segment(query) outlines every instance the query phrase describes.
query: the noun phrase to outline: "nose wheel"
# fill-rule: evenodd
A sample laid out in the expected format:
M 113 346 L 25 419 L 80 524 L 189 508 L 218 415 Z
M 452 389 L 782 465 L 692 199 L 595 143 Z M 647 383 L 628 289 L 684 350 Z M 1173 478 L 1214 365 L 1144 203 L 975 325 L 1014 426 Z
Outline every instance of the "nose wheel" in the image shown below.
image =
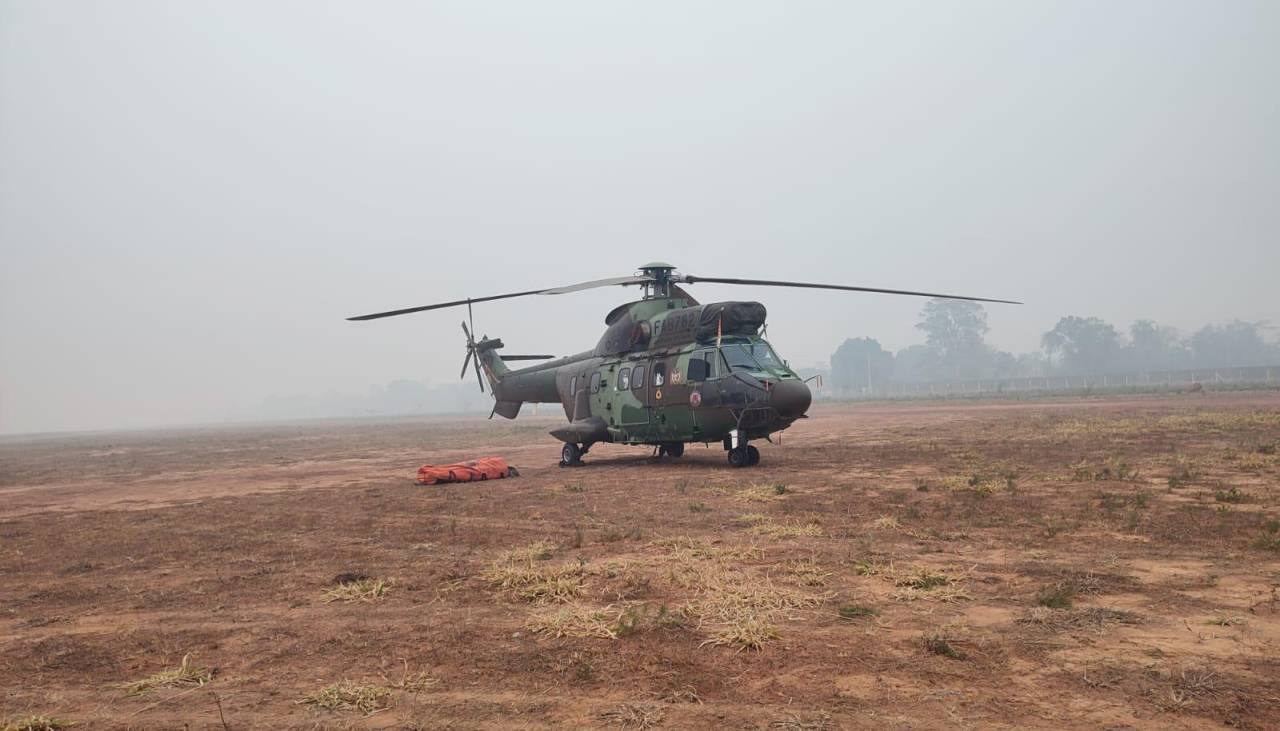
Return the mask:
M 560 462 L 560 467 L 578 466 L 582 465 L 582 457 L 588 450 L 572 442 L 566 442 L 562 449 L 562 458 Z
M 658 457 L 664 457 L 679 458 L 683 456 L 685 444 L 681 442 L 671 442 L 660 445 L 658 449 Z
M 736 468 L 757 465 L 760 459 L 760 454 L 758 449 L 753 446 L 744 444 L 728 450 L 728 460 L 730 465 Z

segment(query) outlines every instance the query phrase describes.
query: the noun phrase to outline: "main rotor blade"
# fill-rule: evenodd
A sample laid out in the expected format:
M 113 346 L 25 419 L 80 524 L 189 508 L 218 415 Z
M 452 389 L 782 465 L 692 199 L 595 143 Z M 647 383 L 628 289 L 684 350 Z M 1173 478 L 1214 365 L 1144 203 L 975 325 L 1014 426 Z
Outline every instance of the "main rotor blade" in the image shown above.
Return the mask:
M 712 277 L 703 277 L 691 275 L 682 275 L 677 281 L 692 284 L 702 282 L 741 285 L 772 286 L 866 292 L 974 301 L 1011 304 L 1024 304 L 1016 301 L 968 296 L 879 288 L 811 283 Z
M 556 357 L 552 355 L 504 355 L 500 357 L 504 361 L 519 361 L 542 360 L 552 359 Z
M 447 302 L 356 316 L 345 318 L 350 321 L 365 321 L 463 305 L 469 306 L 473 303 L 477 303 L 540 294 L 564 294 L 592 288 L 619 285 L 639 284 L 654 281 L 652 277 L 641 275 L 627 276 L 596 280 L 563 286 L 488 296 L 469 298 Z M 470 319 L 470 309 L 468 314 Z
M 477 297 L 416 307 L 350 317 L 345 319 L 351 321 L 363 321 L 438 309 L 464 305 L 471 303 L 490 301 L 537 294 L 545 290 L 532 290 L 528 291 L 481 297 Z
M 589 281 L 560 287 L 543 290 L 539 294 L 549 295 L 570 293 L 588 289 L 608 286 L 640 284 L 654 281 L 653 277 L 642 275 L 628 275 L 630 276 L 615 277 Z

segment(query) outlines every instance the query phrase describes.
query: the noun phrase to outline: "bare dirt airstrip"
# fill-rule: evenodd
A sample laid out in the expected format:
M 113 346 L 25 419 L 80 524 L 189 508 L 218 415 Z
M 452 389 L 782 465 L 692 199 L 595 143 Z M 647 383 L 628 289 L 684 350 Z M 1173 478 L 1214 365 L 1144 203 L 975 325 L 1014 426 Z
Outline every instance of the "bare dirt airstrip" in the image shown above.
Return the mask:
M 88 728 L 925 728 L 1278 728 L 1280 717 L 1280 393 L 1256 392 L 1030 402 L 819 405 L 752 469 L 731 470 L 720 449 L 691 448 L 682 461 L 651 461 L 641 449 L 597 446 L 582 469 L 560 469 L 548 418 L 361 421 L 0 440 L 0 728 L 42 716 Z M 516 480 L 418 488 L 411 480 L 419 463 L 504 455 L 523 472 Z

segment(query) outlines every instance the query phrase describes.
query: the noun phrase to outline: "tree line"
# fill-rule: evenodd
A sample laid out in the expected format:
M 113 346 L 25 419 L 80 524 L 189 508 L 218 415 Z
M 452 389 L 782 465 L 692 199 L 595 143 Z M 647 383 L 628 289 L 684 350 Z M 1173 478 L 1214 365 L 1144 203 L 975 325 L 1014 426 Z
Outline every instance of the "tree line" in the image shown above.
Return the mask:
M 984 341 L 989 330 L 985 308 L 979 303 L 957 300 L 929 299 L 923 307 L 916 327 L 924 333 L 924 341 L 892 353 L 871 337 L 847 338 L 831 357 L 831 383 L 838 390 L 854 390 L 887 383 L 1138 373 L 1190 369 L 1280 365 L 1280 344 L 1267 340 L 1265 324 L 1236 320 L 1223 324 L 1209 324 L 1188 335 L 1150 320 L 1135 320 L 1124 333 L 1110 323 L 1097 317 L 1064 316 L 1042 336 L 1039 351 L 1017 354 L 999 350 Z

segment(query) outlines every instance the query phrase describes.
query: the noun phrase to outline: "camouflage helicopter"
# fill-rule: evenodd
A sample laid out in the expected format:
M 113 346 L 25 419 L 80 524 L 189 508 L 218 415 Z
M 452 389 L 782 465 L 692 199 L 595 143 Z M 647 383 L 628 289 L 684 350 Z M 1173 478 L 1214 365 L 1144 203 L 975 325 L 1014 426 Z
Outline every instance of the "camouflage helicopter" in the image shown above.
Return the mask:
M 462 322 L 467 346 L 461 376 L 473 365 L 483 393 L 482 369 L 495 399 L 492 412 L 514 420 L 525 402 L 561 404 L 569 423 L 549 433 L 563 442 L 561 466 L 578 466 L 592 445 L 603 442 L 655 447 L 657 457 L 682 457 L 686 443 L 721 443 L 732 467 L 757 465 L 761 453 L 749 441 L 769 438 L 805 416 L 812 399 L 808 386 L 761 336 L 767 309 L 758 302 L 733 301 L 700 304 L 679 285 L 710 283 L 856 291 L 1015 304 L 1006 300 L 865 287 L 684 275 L 668 263 L 654 262 L 640 267 L 637 274 L 550 288 L 479 297 L 351 317 L 355 322 L 465 305 L 472 325 Z M 470 307 L 475 303 L 534 295 L 556 295 L 609 286 L 641 286 L 642 298 L 616 307 L 605 317 L 606 330 L 594 349 L 558 359 L 548 355 L 498 355 L 504 342 L 484 336 L 477 341 Z M 506 363 L 527 360 L 549 362 L 513 370 Z

